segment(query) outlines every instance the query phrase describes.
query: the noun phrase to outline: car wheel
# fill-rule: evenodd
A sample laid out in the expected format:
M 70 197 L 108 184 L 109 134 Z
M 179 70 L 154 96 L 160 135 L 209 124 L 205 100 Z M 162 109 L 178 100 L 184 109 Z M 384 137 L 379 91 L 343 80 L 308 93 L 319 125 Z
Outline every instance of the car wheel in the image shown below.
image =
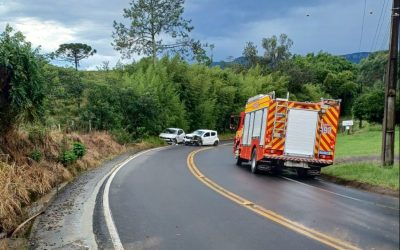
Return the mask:
M 256 149 L 253 149 L 252 153 L 251 164 L 251 171 L 253 174 L 257 174 L 258 172 L 258 162 L 256 160 Z
M 214 146 L 218 146 L 219 142 L 220 141 L 216 140 L 213 145 Z
M 178 144 L 177 139 L 175 137 L 173 140 L 173 144 Z
M 197 142 L 198 147 L 199 146 L 202 146 L 203 144 L 202 140 L 200 138 Z

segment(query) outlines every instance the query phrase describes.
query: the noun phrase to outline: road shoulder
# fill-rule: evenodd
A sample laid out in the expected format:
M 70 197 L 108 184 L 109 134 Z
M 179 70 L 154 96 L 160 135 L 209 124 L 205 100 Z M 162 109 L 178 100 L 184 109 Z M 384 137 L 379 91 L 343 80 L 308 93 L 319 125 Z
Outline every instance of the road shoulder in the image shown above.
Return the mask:
M 50 248 L 65 249 L 96 249 L 97 245 L 93 230 L 93 213 L 96 213 L 95 207 L 96 203 L 96 199 L 102 184 L 107 176 L 114 167 L 127 159 L 133 154 L 140 150 L 136 149 L 123 154 L 103 163 L 100 167 L 82 174 L 64 188 L 49 206 L 44 214 L 37 218 L 34 224 L 29 241 L 29 249 L 46 249 Z

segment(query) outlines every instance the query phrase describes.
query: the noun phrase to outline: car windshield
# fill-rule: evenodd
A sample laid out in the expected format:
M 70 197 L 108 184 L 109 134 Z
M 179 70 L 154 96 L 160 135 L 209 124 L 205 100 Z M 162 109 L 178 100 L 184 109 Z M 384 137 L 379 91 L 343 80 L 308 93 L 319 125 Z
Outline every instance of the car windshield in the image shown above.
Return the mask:
M 192 133 L 193 134 L 198 135 L 202 136 L 201 135 L 205 133 L 206 132 L 201 130 L 197 130 Z
M 177 130 L 169 128 L 168 128 L 164 130 L 163 133 L 170 134 L 177 134 Z

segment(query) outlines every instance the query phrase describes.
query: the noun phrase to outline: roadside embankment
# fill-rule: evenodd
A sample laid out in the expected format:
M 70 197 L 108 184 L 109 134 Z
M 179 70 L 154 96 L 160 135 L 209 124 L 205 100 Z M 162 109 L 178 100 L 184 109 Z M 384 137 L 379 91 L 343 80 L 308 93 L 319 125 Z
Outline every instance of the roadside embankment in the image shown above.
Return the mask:
M 108 132 L 95 132 L 87 134 L 71 133 L 63 133 L 55 131 L 27 131 L 13 132 L 2 138 L 0 149 L 0 239 L 10 235 L 16 227 L 28 218 L 38 212 L 37 206 L 31 207 L 32 203 L 39 200 L 45 195 L 58 188 L 61 183 L 69 182 L 83 172 L 97 167 L 103 161 L 133 148 L 140 149 L 150 148 L 154 143 L 145 142 L 129 146 L 118 144 Z M 32 223 L 28 224 L 18 231 L 17 236 L 26 236 L 29 232 Z M 0 241 L 0 250 L 9 244 Z

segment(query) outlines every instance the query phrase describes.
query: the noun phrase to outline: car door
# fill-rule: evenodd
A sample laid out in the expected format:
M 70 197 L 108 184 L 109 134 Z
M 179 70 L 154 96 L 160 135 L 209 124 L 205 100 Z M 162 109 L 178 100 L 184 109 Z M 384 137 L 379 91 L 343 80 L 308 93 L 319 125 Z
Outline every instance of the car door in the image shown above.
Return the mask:
M 203 139 L 203 145 L 210 145 L 210 139 L 211 137 L 210 132 L 206 132 L 205 134 L 204 132 Z
M 217 137 L 216 132 L 211 132 L 210 143 L 210 144 L 214 144 L 215 140 L 216 142 Z
M 185 135 L 184 131 L 180 129 L 179 131 L 178 129 L 178 133 L 177 140 L 179 143 L 182 142 L 183 142 Z

